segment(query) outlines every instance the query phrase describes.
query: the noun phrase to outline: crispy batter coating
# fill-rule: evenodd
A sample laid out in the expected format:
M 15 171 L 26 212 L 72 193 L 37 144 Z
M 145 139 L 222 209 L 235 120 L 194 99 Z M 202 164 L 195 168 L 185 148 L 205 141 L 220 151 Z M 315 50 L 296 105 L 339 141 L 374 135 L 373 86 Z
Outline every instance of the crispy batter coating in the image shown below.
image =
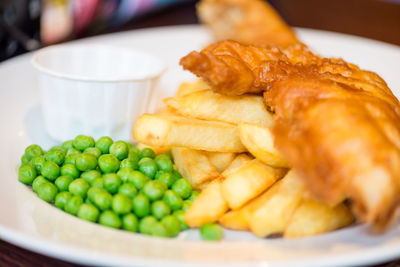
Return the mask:
M 197 6 L 197 12 L 198 16 L 202 22 L 209 27 L 217 40 L 231 39 L 245 44 L 270 45 L 276 45 L 285 46 L 297 43 L 299 42 L 295 35 L 291 29 L 267 2 L 260 0 L 202 0 Z
M 376 229 L 384 229 L 391 221 L 400 203 L 400 104 L 386 84 L 377 74 L 363 70 L 340 59 L 323 58 L 313 54 L 300 43 L 282 50 L 275 47 L 260 47 L 240 44 L 232 41 L 223 41 L 209 46 L 200 52 L 192 52 L 181 60 L 182 66 L 206 80 L 216 92 L 231 95 L 238 95 L 246 93 L 264 93 L 264 98 L 268 107 L 275 112 L 272 130 L 277 148 L 307 184 L 314 197 L 320 201 L 334 205 L 346 198 L 351 198 L 355 214 L 359 220 L 374 225 Z
M 273 46 L 265 47 L 261 47 L 250 45 L 243 45 L 237 42 L 228 40 L 222 41 L 209 45 L 200 52 L 194 51 L 181 59 L 180 63 L 184 69 L 189 70 L 198 76 L 203 78 L 212 86 L 215 91 L 229 95 L 238 95 L 248 92 L 253 93 L 262 92 L 271 82 L 284 79 L 290 76 L 303 76 L 306 74 L 310 77 L 318 74 L 318 79 L 330 80 L 346 84 L 352 87 L 365 90 L 394 104 L 399 103 L 393 95 L 384 80 L 374 73 L 369 71 L 361 70 L 355 65 L 348 63 L 341 59 L 331 58 L 323 58 L 314 54 L 304 45 L 300 44 L 296 44 L 283 49 Z

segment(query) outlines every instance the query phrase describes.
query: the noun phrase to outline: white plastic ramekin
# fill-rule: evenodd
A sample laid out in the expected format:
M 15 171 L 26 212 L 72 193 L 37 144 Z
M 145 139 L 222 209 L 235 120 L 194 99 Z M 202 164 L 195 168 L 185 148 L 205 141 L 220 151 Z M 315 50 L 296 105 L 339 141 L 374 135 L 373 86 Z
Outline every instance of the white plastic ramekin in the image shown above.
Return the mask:
M 38 70 L 42 109 L 46 128 L 51 137 L 60 141 L 71 139 L 80 134 L 90 135 L 96 138 L 106 135 L 116 139 L 125 140 L 132 140 L 131 130 L 134 122 L 141 113 L 148 112 L 151 97 L 157 80 L 164 69 L 164 65 L 155 57 L 146 53 L 125 48 L 101 45 L 75 44 L 65 44 L 47 47 L 38 51 L 33 55 L 32 64 Z

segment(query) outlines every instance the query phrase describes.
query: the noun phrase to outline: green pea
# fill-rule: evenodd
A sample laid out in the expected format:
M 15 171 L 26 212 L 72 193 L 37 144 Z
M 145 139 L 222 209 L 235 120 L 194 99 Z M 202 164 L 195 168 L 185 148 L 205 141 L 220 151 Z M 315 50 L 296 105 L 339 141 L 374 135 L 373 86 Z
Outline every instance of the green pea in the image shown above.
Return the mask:
M 108 192 L 104 190 L 105 191 L 98 191 L 95 195 L 94 193 L 93 201 L 93 205 L 94 203 L 96 207 L 103 211 L 108 209 L 111 207 L 112 201 L 112 196 Z
M 175 179 L 179 179 L 183 177 L 182 176 L 177 170 L 173 170 L 172 172 L 175 178 Z
M 41 172 L 41 169 L 45 161 L 45 158 L 42 154 L 41 156 L 37 156 L 33 158 L 32 157 L 31 163 L 35 168 L 38 174 L 39 173 Z
M 139 221 L 137 217 L 132 213 L 131 213 L 124 215 L 122 218 L 122 228 L 125 230 L 132 232 L 137 232 L 139 227 Z
M 71 193 L 71 196 L 67 201 L 64 208 L 66 212 L 72 215 L 77 215 L 78 212 L 80 207 L 83 203 L 83 199 L 81 196 L 77 195 L 73 196 Z
M 173 161 L 172 160 L 167 154 L 159 154 L 161 155 L 157 155 L 154 159 L 156 162 L 160 160 L 164 160 L 165 159 Z M 172 167 L 173 168 L 172 166 L 170 171 L 172 171 Z
M 95 169 L 97 166 L 97 159 L 94 155 L 86 153 L 82 153 L 76 157 L 76 161 L 75 164 L 77 168 L 81 171 L 87 171 Z
M 110 154 L 112 154 L 118 158 L 120 160 L 122 160 L 128 157 L 129 149 L 127 145 L 124 141 L 115 141 L 110 147 Z
M 92 202 L 90 203 L 94 203 L 94 197 L 97 193 L 102 192 L 106 192 L 103 188 L 95 187 L 90 187 L 87 193 L 87 199 L 88 199 Z
M 163 199 L 168 205 L 171 209 L 171 210 L 175 211 L 181 209 L 183 205 L 183 201 L 181 197 L 175 192 L 171 190 L 167 190 L 164 195 L 163 198 Z
M 92 170 L 88 171 L 81 173 L 80 177 L 90 184 L 91 185 L 94 180 L 94 179 L 98 178 L 102 176 L 100 172 L 97 170 Z
M 155 157 L 155 152 L 150 148 L 142 148 L 144 149 L 140 150 L 139 155 L 140 160 L 141 158 L 148 157 L 154 159 Z
M 106 190 L 112 194 L 117 193 L 120 185 L 121 185 L 122 181 L 120 177 L 117 174 L 113 173 L 103 174 L 103 186 Z
M 194 201 L 200 193 L 201 192 L 197 191 L 193 190 L 190 197 L 187 199 L 190 200 Z
M 20 166 L 19 169 L 18 173 L 19 181 L 25 184 L 31 184 L 37 176 L 37 172 L 34 166 L 33 166 L 29 164 L 24 164 Z
M 140 220 L 139 225 L 139 232 L 143 234 L 150 235 L 152 235 L 152 230 L 154 225 L 158 223 L 157 219 L 156 219 L 152 216 L 147 216 Z
M 160 155 L 161 156 L 156 157 L 155 160 L 156 163 L 159 170 L 162 170 L 168 172 L 172 172 L 173 170 L 173 164 L 169 157 Z
M 134 149 L 135 149 L 135 147 L 132 143 L 128 142 L 125 143 L 127 144 L 129 151 L 130 151 Z
M 143 157 L 145 158 L 141 158 L 138 162 L 139 166 L 143 163 L 145 162 L 152 161 L 153 161 L 153 159 L 148 157 Z
M 78 211 L 77 216 L 82 219 L 92 222 L 96 222 L 99 216 L 99 211 L 94 205 L 85 203 L 81 205 Z
M 160 180 L 167 184 L 167 187 L 170 189 L 176 180 L 172 173 L 171 172 L 159 171 L 156 174 L 155 178 L 156 180 Z
M 59 176 L 54 182 L 60 192 L 67 191 L 68 191 L 69 186 L 74 179 L 70 176 L 68 175 L 64 175 L 66 176 Z
M 190 183 L 190 182 L 185 179 L 181 178 L 182 179 L 178 179 L 172 186 L 172 190 L 182 197 L 182 199 L 186 199 L 189 197 L 190 197 L 192 191 L 192 187 Z
M 125 167 L 123 168 L 121 167 L 117 173 L 117 174 L 121 179 L 123 182 L 127 182 L 129 174 L 133 171 L 133 169 L 129 167 Z
M 102 153 L 100 149 L 95 147 L 88 147 L 90 148 L 86 148 L 84 151 L 84 153 L 86 153 L 94 155 L 96 158 L 96 159 L 100 157 Z
M 135 146 L 131 144 L 130 145 L 132 146 L 129 146 L 129 142 L 128 144 L 130 152 L 137 153 L 135 154 L 139 154 L 140 150 L 140 149 Z
M 64 142 L 63 142 L 61 146 L 63 148 L 67 150 L 73 148 L 73 140 L 69 140 Z
M 54 151 L 63 151 L 65 154 L 67 151 L 67 149 L 66 149 L 61 146 L 54 146 L 52 147 L 48 150 L 49 152 Z
M 169 237 L 169 234 L 167 228 L 162 223 L 158 222 L 157 222 L 153 224 L 151 231 L 151 235 L 159 237 Z
M 122 194 L 117 194 L 113 196 L 112 205 L 112 210 L 118 214 L 122 215 L 125 214 L 129 213 L 132 209 L 132 203 L 131 199 L 127 196 Z
M 117 214 L 110 210 L 105 210 L 107 211 L 104 211 L 100 214 L 99 221 L 100 224 L 108 227 L 115 228 L 117 229 L 121 227 L 122 223 L 121 220 Z
M 80 171 L 74 166 L 76 165 L 70 164 L 65 164 L 61 167 L 60 172 L 62 176 L 66 176 L 67 175 L 72 177 L 73 178 L 78 178 L 80 174 Z
M 185 212 L 182 210 L 177 210 L 173 212 L 173 215 L 177 218 L 180 223 L 180 227 L 181 231 L 189 229 L 189 228 L 185 220 Z
M 122 160 L 120 164 L 120 168 L 122 168 L 120 169 L 128 167 L 133 169 L 136 170 L 140 167 L 139 166 L 137 162 L 127 158 L 127 159 Z
M 125 195 L 131 198 L 134 198 L 137 194 L 137 190 L 135 186 L 131 184 L 127 183 L 123 183 L 119 188 L 118 193 L 121 194 Z
M 26 154 L 23 154 L 21 158 L 21 163 L 24 164 L 28 164 L 31 160 Z
M 46 182 L 50 182 L 49 181 L 45 179 L 45 178 L 41 176 L 37 176 L 33 181 L 32 184 L 32 188 L 34 192 L 37 192 L 39 185 Z
M 177 236 L 179 234 L 180 230 L 180 221 L 173 215 L 167 215 L 169 216 L 165 216 L 161 221 L 161 223 L 165 226 L 166 230 L 167 228 L 168 236 L 173 237 Z
M 163 154 L 161 154 L 167 156 L 172 162 L 173 160 L 172 151 L 171 150 Z
M 59 176 L 60 172 L 60 167 L 55 163 L 51 161 L 47 161 L 43 163 L 41 171 L 42 176 L 51 181 L 53 181 Z
M 68 188 L 70 193 L 74 195 L 78 195 L 82 197 L 83 198 L 85 198 L 89 189 L 90 186 L 89 185 L 84 179 L 80 178 L 79 178 L 77 179 L 76 179 L 70 183 Z
M 79 154 L 70 154 L 72 155 L 67 155 L 64 160 L 64 165 L 68 164 L 75 165 L 76 161 L 76 157 L 77 158 Z
M 92 181 L 91 186 L 94 187 L 104 188 L 103 182 L 103 178 L 102 177 L 98 177 L 96 178 Z
M 138 163 L 140 159 L 139 154 L 139 152 L 140 150 L 136 148 L 132 150 L 133 149 L 131 149 L 128 154 L 128 159 L 134 162 Z
M 88 199 L 90 198 L 86 198 L 84 202 L 84 203 L 89 204 L 93 204 L 91 200 Z
M 170 208 L 164 201 L 160 200 L 153 202 L 151 206 L 151 212 L 154 217 L 158 219 L 161 219 L 171 213 L 171 209 Z
M 45 183 L 41 183 L 38 187 L 37 193 L 39 197 L 40 198 L 45 201 L 48 202 L 52 202 L 55 198 L 58 192 L 57 187 L 53 184 L 49 182 Z
M 77 155 L 82 153 L 78 150 L 74 148 L 69 148 L 66 153 L 66 157 L 70 156 L 71 155 Z
M 217 224 L 205 224 L 200 227 L 200 233 L 203 240 L 210 241 L 220 241 L 223 237 L 223 232 L 221 227 Z
M 62 150 L 49 150 L 44 156 L 46 161 L 51 161 L 55 163 L 60 166 L 61 165 L 63 164 L 65 157 L 66 153 Z
M 163 196 L 163 195 L 167 189 L 167 185 L 162 181 L 158 180 L 154 180 L 147 182 L 143 188 L 143 194 L 147 196 L 149 199 L 153 201 L 161 199 Z
M 134 185 L 138 190 L 141 190 L 147 182 L 151 180 L 150 177 L 147 176 L 138 171 L 133 171 L 129 173 L 128 177 L 127 182 Z
M 153 179 L 158 170 L 156 163 L 155 164 L 154 160 L 150 160 L 152 161 L 146 161 L 139 164 L 139 170 L 144 174 L 148 176 Z
M 73 141 L 73 144 L 74 148 L 80 151 L 83 151 L 89 147 L 93 147 L 95 146 L 95 142 L 93 138 L 88 136 L 80 135 L 77 135 Z
M 112 173 L 116 172 L 119 168 L 120 163 L 119 161 L 114 155 L 110 154 L 106 154 L 99 157 L 98 162 L 100 168 L 103 173 Z
M 109 153 L 109 149 L 112 144 L 113 144 L 113 140 L 109 137 L 107 136 L 103 136 L 105 137 L 102 137 L 96 141 L 95 146 L 96 148 L 100 149 L 100 150 L 103 154 L 107 154 Z
M 135 214 L 140 218 L 144 217 L 150 214 L 150 202 L 148 198 L 142 194 L 138 194 L 133 200 L 132 203 L 132 207 Z
M 29 146 L 25 149 L 25 154 L 28 159 L 30 160 L 35 157 L 43 154 L 43 150 L 42 149 L 39 145 L 34 144 Z
M 60 192 L 56 195 L 55 200 L 55 206 L 58 208 L 62 210 L 64 210 L 65 206 L 67 202 L 72 196 L 70 192 Z
M 182 209 L 183 211 L 187 211 L 191 206 L 193 204 L 193 200 L 190 200 L 188 199 L 183 201 Z

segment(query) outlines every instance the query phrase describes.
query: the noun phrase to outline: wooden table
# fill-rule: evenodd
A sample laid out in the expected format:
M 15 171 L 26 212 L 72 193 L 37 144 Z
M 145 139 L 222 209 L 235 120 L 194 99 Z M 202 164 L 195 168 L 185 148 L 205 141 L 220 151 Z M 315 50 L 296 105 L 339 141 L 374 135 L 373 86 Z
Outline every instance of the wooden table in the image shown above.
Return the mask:
M 400 0 L 337 0 L 333 1 L 321 0 L 269 0 L 275 7 L 292 26 L 306 27 L 348 33 L 380 40 L 400 45 Z M 126 30 L 167 25 L 192 24 L 197 22 L 193 1 L 188 1 L 190 2 L 161 10 L 149 16 L 144 17 L 118 29 L 119 31 Z M 18 247 L 6 242 L 0 240 L 0 266 L 33 266 L 37 267 L 44 266 L 79 266 L 35 253 Z M 400 260 L 382 264 L 376 266 L 400 267 Z

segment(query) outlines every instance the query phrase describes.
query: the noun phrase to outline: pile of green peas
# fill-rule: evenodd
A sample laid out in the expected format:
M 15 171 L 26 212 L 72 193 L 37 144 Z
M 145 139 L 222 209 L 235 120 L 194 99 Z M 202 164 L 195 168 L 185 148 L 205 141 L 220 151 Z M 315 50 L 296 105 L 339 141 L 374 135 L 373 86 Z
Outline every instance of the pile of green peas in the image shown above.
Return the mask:
M 189 208 L 199 193 L 198 191 L 193 191 L 190 183 L 182 177 L 175 167 L 171 154 L 167 153 L 156 156 L 154 151 L 149 148 L 140 149 L 125 141 L 114 141 L 109 137 L 102 137 L 96 141 L 90 136 L 78 135 L 75 139 L 64 142 L 59 146 L 55 146 L 46 152 L 38 145 L 30 145 L 25 150 L 18 173 L 19 181 L 27 185 L 31 185 L 34 192 L 43 200 L 70 214 L 91 222 L 96 222 L 104 226 L 161 237 L 175 237 L 182 231 L 189 228 L 184 220 L 185 211 Z

